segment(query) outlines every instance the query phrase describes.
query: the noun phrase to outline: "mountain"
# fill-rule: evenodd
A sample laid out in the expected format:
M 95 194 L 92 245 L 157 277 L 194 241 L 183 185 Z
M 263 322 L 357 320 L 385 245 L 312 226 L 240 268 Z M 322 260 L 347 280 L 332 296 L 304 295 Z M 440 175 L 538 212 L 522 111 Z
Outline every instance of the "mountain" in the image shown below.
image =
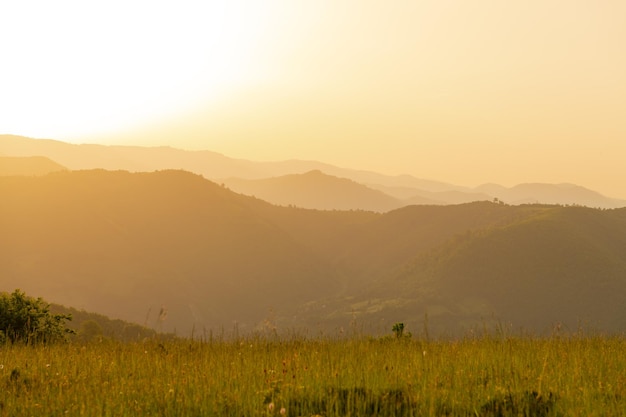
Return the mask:
M 66 170 L 66 168 L 48 158 L 39 156 L 17 157 L 10 157 L 0 156 L 0 176 L 23 175 L 31 176 L 32 175 L 43 175 L 53 172 Z
M 508 188 L 495 184 L 485 184 L 476 188 L 475 190 L 492 196 L 508 204 L 521 204 L 534 203 L 549 204 L 572 205 L 581 205 L 590 207 L 611 208 L 615 208 L 626 207 L 626 201 L 606 197 L 597 192 L 572 184 L 557 184 L 527 183 Z
M 267 193 L 269 201 L 279 204 L 290 203 L 298 195 L 297 200 L 304 202 L 303 206 L 338 209 L 353 208 L 378 211 L 413 204 L 456 204 L 497 199 L 509 204 L 535 203 L 577 205 L 605 208 L 626 207 L 626 200 L 613 199 L 582 187 L 568 184 L 523 184 L 510 188 L 492 184 L 482 185 L 474 189 L 441 182 L 416 178 L 408 175 L 389 176 L 371 172 L 342 168 L 320 162 L 295 160 L 271 162 L 257 162 L 231 158 L 211 151 L 188 151 L 167 147 L 109 146 L 88 144 L 75 145 L 53 140 L 32 139 L 18 136 L 0 135 L 0 155 L 16 157 L 44 156 L 72 170 L 91 169 L 123 170 L 139 172 L 169 169 L 181 169 L 199 174 L 218 183 L 229 183 L 233 188 L 258 195 Z M 337 198 L 334 207 L 328 197 L 329 193 L 316 188 L 308 188 L 308 195 L 304 190 L 288 191 L 289 195 L 280 195 L 278 190 L 287 184 L 278 185 L 276 178 L 289 175 L 304 174 L 318 170 L 329 176 L 350 180 L 386 194 L 375 196 L 369 191 L 370 195 L 354 200 L 364 203 L 359 207 L 346 203 L 346 198 Z M 254 182 L 245 180 L 266 180 L 253 187 Z M 393 203 L 393 199 L 402 200 L 397 204 Z M 321 199 L 316 201 L 314 195 Z
M 626 307 L 623 302 L 626 291 L 626 210 L 597 210 L 579 207 L 527 206 L 533 210 L 515 221 L 458 235 L 428 253 L 422 253 L 399 269 L 379 279 L 356 297 L 324 301 L 324 308 L 312 309 L 318 313 L 332 312 L 323 318 L 329 320 L 349 313 L 361 322 L 390 324 L 389 318 L 402 319 L 409 327 L 423 331 L 424 325 L 439 334 L 461 334 L 496 327 L 509 332 L 525 332 L 533 334 L 550 334 L 557 327 L 567 332 L 594 331 L 622 332 L 626 327 Z
M 255 199 L 238 195 L 199 176 L 181 171 L 138 173 L 99 171 L 76 171 L 39 177 L 0 177 L 0 206 L 1 288 L 19 288 L 55 302 L 141 323 L 150 311 L 154 315 L 164 305 L 169 310 L 167 330 L 188 333 L 195 324 L 199 329 L 222 325 L 229 327 L 235 322 L 252 323 L 264 315 L 272 305 L 291 306 L 336 289 L 332 270 L 272 222 L 270 217 L 260 215 L 268 204 Z
M 78 170 L 99 168 L 110 170 L 149 171 L 168 169 L 181 169 L 196 173 L 218 182 L 225 178 L 262 179 L 290 174 L 300 174 L 315 170 L 319 170 L 331 175 L 349 179 L 363 184 L 376 183 L 392 186 L 407 186 L 427 190 L 437 191 L 463 188 L 440 182 L 421 179 L 406 175 L 388 176 L 372 172 L 346 169 L 315 161 L 305 161 L 295 160 L 272 162 L 259 162 L 230 158 L 215 152 L 205 151 L 188 151 L 167 147 L 111 146 L 88 144 L 77 145 L 48 139 L 34 139 L 12 135 L 0 135 L 0 155 L 15 156 L 46 156 L 73 170 Z
M 249 180 L 233 178 L 221 181 L 227 186 L 236 192 L 257 197 L 277 205 L 292 205 L 305 208 L 327 210 L 367 210 L 381 212 L 389 211 L 403 205 L 400 201 L 384 193 L 348 179 L 327 175 L 318 170 L 314 170 L 303 174 L 296 174 L 257 180 Z
M 257 163 L 229 158 L 218 153 L 207 151 L 187 151 L 166 147 L 112 146 L 89 144 L 76 145 L 54 140 L 42 139 L 34 139 L 10 135 L 0 135 L 0 154 L 11 156 L 45 156 L 73 170 L 93 169 L 98 168 L 112 170 L 145 171 L 151 171 L 163 169 L 182 169 L 201 174 L 217 177 L 239 175 L 257 177 L 266 175 L 264 170 L 256 167 Z
M 607 210 L 543 205 L 509 205 L 486 202 L 441 206 L 409 206 L 383 213 L 363 211 L 325 211 L 272 205 L 259 199 L 239 194 L 190 172 L 172 170 L 147 173 L 91 170 L 59 172 L 37 177 L 0 177 L 0 290 L 11 291 L 16 288 L 54 302 L 154 327 L 183 335 L 230 331 L 250 332 L 273 328 L 331 332 L 356 322 L 369 332 L 387 333 L 391 322 L 404 321 L 410 331 L 421 328 L 426 313 L 433 334 L 460 334 L 493 319 L 532 331 L 543 331 L 559 320 L 572 330 L 578 322 L 591 324 L 604 331 L 621 332 L 626 316 L 622 301 L 626 291 L 626 209 Z

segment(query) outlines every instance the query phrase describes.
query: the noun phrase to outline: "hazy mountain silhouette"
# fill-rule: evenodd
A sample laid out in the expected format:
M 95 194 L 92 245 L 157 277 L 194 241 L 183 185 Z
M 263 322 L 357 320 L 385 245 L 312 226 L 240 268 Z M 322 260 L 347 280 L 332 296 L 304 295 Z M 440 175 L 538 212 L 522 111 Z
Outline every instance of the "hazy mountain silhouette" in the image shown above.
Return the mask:
M 199 176 L 178 170 L 147 173 L 96 170 L 53 173 L 42 177 L 0 177 L 0 290 L 20 289 L 47 300 L 142 324 L 146 323 L 185 335 L 232 329 L 235 324 L 244 332 L 277 326 L 281 329 L 305 327 L 313 331 L 349 326 L 354 320 L 371 330 L 389 331 L 387 324 L 402 320 L 415 329 L 427 312 L 433 332 L 459 332 L 493 317 L 530 330 L 543 330 L 559 320 L 571 328 L 578 320 L 591 322 L 606 331 L 621 331 L 626 318 L 622 300 L 626 289 L 626 209 L 610 210 L 534 205 L 510 206 L 488 202 L 443 206 L 410 206 L 382 214 L 363 211 L 325 211 L 275 206 L 258 199 L 238 194 Z M 162 306 L 167 312 L 166 320 L 158 320 Z
M 572 184 L 555 184 L 529 183 L 527 184 L 521 184 L 508 188 L 495 184 L 486 184 L 476 187 L 476 191 L 482 192 L 509 204 L 531 204 L 535 203 L 548 204 L 575 205 L 582 205 L 590 207 L 613 208 L 626 207 L 626 201 L 606 197 L 597 192 Z
M 236 192 L 257 197 L 277 205 L 293 205 L 304 208 L 328 210 L 354 210 L 358 209 L 385 212 L 403 206 L 402 202 L 380 191 L 365 186 L 348 179 L 327 175 L 318 170 L 314 170 L 304 174 L 295 174 L 258 180 L 247 180 L 234 178 L 222 180 L 223 183 Z
M 306 161 L 294 160 L 274 162 L 259 162 L 230 158 L 215 152 L 207 151 L 188 151 L 167 147 L 111 146 L 88 144 L 76 145 L 54 140 L 34 139 L 12 135 L 0 135 L 0 155 L 15 156 L 28 156 L 39 155 L 48 157 L 73 170 L 100 168 L 110 170 L 149 171 L 168 169 L 181 169 L 200 174 L 207 178 L 218 181 L 223 178 L 261 179 L 290 174 L 305 173 L 314 170 L 319 170 L 331 175 L 349 179 L 361 183 L 378 183 L 393 186 L 407 186 L 427 190 L 437 191 L 463 188 L 436 181 L 425 180 L 406 175 L 388 176 L 372 172 L 346 169 L 315 161 Z
M 363 206 L 354 208 L 366 210 L 376 210 L 414 204 L 458 204 L 470 202 L 498 199 L 510 204 L 530 203 L 557 204 L 573 204 L 605 208 L 626 207 L 626 201 L 606 197 L 596 192 L 572 185 L 524 184 L 510 188 L 494 185 L 484 185 L 474 189 L 435 181 L 420 179 L 408 175 L 388 176 L 372 172 L 346 169 L 319 162 L 294 160 L 273 162 L 257 162 L 231 158 L 211 151 L 186 151 L 169 147 L 109 146 L 97 145 L 74 145 L 58 141 L 33 139 L 9 135 L 0 135 L 0 155 L 13 156 L 45 156 L 70 169 L 90 169 L 99 168 L 111 170 L 146 171 L 169 169 L 182 169 L 199 174 L 218 183 L 228 181 L 235 188 L 244 187 L 245 181 L 240 181 L 235 185 L 236 178 L 243 180 L 263 179 L 276 183 L 275 177 L 305 173 L 317 170 L 329 175 L 350 180 L 387 194 L 387 198 L 382 196 L 362 198 Z M 337 206 L 331 207 L 325 193 L 313 188 L 308 190 L 310 197 L 302 190 L 297 191 L 298 201 L 306 201 L 306 207 L 347 208 L 345 199 L 337 198 Z M 277 184 L 270 193 L 267 182 L 257 183 L 261 191 L 251 190 L 253 182 L 247 182 L 246 192 L 258 195 L 268 193 L 268 200 L 281 204 L 294 198 L 288 195 L 279 196 Z M 397 205 L 391 204 L 392 199 L 403 200 Z M 321 201 L 316 201 L 312 196 L 317 194 Z M 385 199 L 390 203 L 381 203 Z
M 263 169 L 257 168 L 255 163 L 248 161 L 232 159 L 215 152 L 205 151 L 187 151 L 166 147 L 112 146 L 89 144 L 76 145 L 54 140 L 40 139 L 33 139 L 10 135 L 0 135 L 0 153 L 9 156 L 45 156 L 73 170 L 96 169 L 139 171 L 151 171 L 163 169 L 183 169 L 210 177 L 219 177 L 239 175 L 256 177 L 268 175 Z
M 66 168 L 48 158 L 40 156 L 16 157 L 10 157 L 0 156 L 0 176 L 21 175 L 25 175 L 29 176 L 34 175 L 44 175 L 52 172 L 56 172 L 66 170 Z

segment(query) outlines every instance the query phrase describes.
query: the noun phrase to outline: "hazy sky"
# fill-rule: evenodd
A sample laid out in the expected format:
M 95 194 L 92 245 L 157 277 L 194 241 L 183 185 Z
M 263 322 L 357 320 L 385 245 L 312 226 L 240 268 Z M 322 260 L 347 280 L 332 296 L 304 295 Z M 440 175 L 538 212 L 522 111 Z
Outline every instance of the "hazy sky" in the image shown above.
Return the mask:
M 347 167 L 369 169 L 392 174 L 404 173 L 466 185 L 494 182 L 510 185 L 522 182 L 574 182 L 614 196 L 626 196 L 626 0 L 466 0 L 375 1 L 371 0 L 157 1 L 124 0 L 90 1 L 19 1 L 4 1 L 0 6 L 0 132 L 83 143 L 166 145 L 188 149 L 210 149 L 230 156 L 257 160 L 314 159 Z

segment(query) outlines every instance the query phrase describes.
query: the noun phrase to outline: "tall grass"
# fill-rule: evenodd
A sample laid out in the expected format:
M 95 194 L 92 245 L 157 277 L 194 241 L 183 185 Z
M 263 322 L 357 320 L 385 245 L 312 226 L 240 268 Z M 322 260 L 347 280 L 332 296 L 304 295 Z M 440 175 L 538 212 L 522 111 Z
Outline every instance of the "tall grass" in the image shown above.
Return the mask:
M 357 338 L 347 340 L 246 338 L 235 341 L 216 340 L 205 342 L 185 340 L 165 341 L 150 340 L 131 344 L 112 342 L 42 346 L 7 345 L 0 348 L 0 414 L 4 416 L 281 416 L 349 416 L 378 415 L 433 416 L 448 415 L 471 416 L 481 415 L 612 416 L 626 415 L 626 340 L 622 338 L 589 336 L 564 338 L 470 338 L 454 341 L 433 341 Z

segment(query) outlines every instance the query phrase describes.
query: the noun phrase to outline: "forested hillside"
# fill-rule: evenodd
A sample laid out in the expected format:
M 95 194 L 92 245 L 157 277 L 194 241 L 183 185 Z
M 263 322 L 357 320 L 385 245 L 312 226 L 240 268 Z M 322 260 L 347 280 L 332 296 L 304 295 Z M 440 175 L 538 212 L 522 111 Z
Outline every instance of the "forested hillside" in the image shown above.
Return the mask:
M 454 333 L 464 332 L 488 319 L 539 332 L 560 321 L 574 328 L 579 320 L 605 330 L 622 331 L 626 315 L 622 301 L 626 292 L 626 210 L 600 210 L 575 207 L 530 205 L 512 206 L 487 202 L 447 206 L 410 206 L 383 214 L 364 211 L 326 211 L 274 206 L 258 199 L 237 194 L 200 176 L 182 171 L 164 171 L 149 173 L 95 170 L 52 173 L 41 177 L 0 177 L 0 289 L 7 292 L 17 288 L 50 301 L 184 335 L 214 332 L 286 331 L 294 328 L 330 332 L 356 324 L 369 331 L 389 332 L 389 323 L 403 321 L 412 329 L 421 328 L 427 313 L 431 332 Z
M 422 330 L 425 324 L 440 332 L 456 333 L 505 326 L 511 331 L 546 334 L 557 328 L 569 331 L 600 331 L 621 332 L 626 330 L 626 306 L 623 302 L 626 296 L 626 209 L 612 210 L 597 210 L 579 207 L 527 206 L 529 216 L 495 227 L 479 229 L 455 236 L 433 250 L 421 253 L 399 270 L 381 278 L 361 295 L 350 301 L 355 315 L 370 323 L 390 317 L 405 317 L 412 327 Z

